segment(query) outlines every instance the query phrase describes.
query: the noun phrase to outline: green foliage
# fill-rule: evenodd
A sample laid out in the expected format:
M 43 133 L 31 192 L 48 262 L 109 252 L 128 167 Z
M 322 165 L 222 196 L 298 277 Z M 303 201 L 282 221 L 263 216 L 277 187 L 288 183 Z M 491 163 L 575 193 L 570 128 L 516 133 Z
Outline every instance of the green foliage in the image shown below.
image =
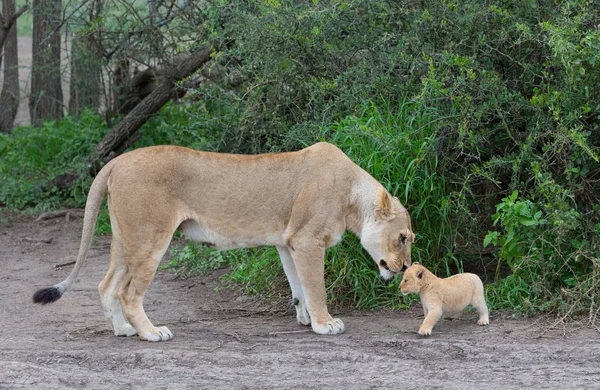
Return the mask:
M 73 187 L 65 192 L 60 192 L 56 187 L 48 189 L 48 183 L 57 175 L 73 171 L 82 173 L 86 170 L 81 158 L 86 156 L 101 139 L 107 129 L 98 116 L 85 113 L 77 120 L 68 117 L 59 122 L 47 122 L 40 128 L 20 127 L 16 128 L 11 135 L 0 133 L 0 175 L 2 182 L 0 189 L 0 203 L 11 209 L 31 209 L 34 213 L 58 207 L 64 203 L 71 207 L 81 207 L 85 204 L 86 196 L 91 180 L 83 178 L 78 180 Z
M 207 274 L 215 270 L 224 268 L 228 265 L 227 252 L 216 251 L 196 243 L 189 243 L 181 249 L 175 247 L 171 249 L 170 258 L 169 262 L 165 265 L 161 265 L 161 269 L 170 269 L 174 270 L 175 275 L 181 278 L 198 275 Z
M 194 42 L 221 37 L 226 43 L 215 56 L 210 67 L 223 67 L 225 75 L 190 91 L 183 104 L 169 104 L 142 129 L 143 134 L 134 147 L 165 143 L 179 144 L 201 149 L 248 153 L 293 150 L 323 140 L 334 143 L 398 197 L 410 212 L 417 237 L 412 256 L 441 276 L 474 269 L 480 263 L 494 263 L 495 281 L 486 288 L 491 306 L 527 312 L 561 310 L 597 312 L 600 275 L 600 33 L 597 27 L 598 3 L 581 0 L 534 2 L 434 1 L 430 2 L 361 0 L 303 2 L 280 0 L 202 3 L 188 19 L 203 23 L 186 23 L 178 19 L 160 32 L 180 35 L 167 46 L 175 52 L 187 49 L 190 36 Z M 82 167 L 85 156 L 106 131 L 98 117 L 84 116 L 79 123 L 70 119 L 38 129 L 20 128 L 12 135 L 0 135 L 0 202 L 12 209 L 34 208 L 37 212 L 63 203 L 82 206 L 89 181 L 85 179 L 67 194 L 43 187 L 56 174 Z M 326 272 L 329 300 L 350 302 L 359 307 L 403 307 L 396 281 L 387 286 L 378 278 L 376 267 L 353 235 L 348 235 L 340 245 L 327 251 Z M 247 285 L 249 292 L 273 291 L 286 285 L 275 250 L 269 249 L 233 251 L 221 259 L 232 268 L 228 279 Z M 138 22 L 113 10 L 104 17 L 124 23 L 105 22 L 114 31 Z M 212 252 L 191 248 L 174 256 L 193 263 L 193 256 L 211 259 Z M 99 217 L 107 228 L 107 215 Z
M 276 248 L 264 247 L 266 248 L 245 249 L 230 251 L 234 255 L 230 260 L 231 271 L 225 276 L 225 280 L 236 283 L 243 286 L 243 291 L 251 295 L 283 295 L 289 297 L 289 286 L 285 277 Z

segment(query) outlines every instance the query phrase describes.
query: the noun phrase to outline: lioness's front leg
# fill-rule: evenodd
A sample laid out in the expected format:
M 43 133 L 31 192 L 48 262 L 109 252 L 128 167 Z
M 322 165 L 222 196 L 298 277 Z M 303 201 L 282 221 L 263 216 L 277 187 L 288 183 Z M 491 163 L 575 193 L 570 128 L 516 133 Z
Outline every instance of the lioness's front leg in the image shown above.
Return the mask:
M 285 273 L 291 288 L 293 304 L 296 310 L 297 322 L 303 325 L 311 325 L 311 320 L 307 308 L 304 292 L 301 284 L 290 252 L 287 248 L 278 246 L 277 248 L 282 264 Z
M 326 302 L 326 292 L 324 282 L 324 248 L 319 246 L 301 245 L 296 244 L 287 248 L 292 256 L 297 273 L 306 301 L 307 307 L 310 317 L 311 325 L 314 332 L 320 334 L 335 334 L 344 332 L 344 325 L 341 319 L 337 319 L 332 318 L 327 309 Z

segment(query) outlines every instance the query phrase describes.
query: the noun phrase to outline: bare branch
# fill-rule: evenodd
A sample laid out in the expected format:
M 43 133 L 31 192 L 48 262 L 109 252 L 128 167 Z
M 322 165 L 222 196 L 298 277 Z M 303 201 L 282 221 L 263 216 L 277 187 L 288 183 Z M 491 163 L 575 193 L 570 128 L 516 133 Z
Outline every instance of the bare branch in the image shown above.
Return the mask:
M 74 10 L 55 27 L 45 38 L 41 41 L 40 46 L 46 43 L 66 22 L 81 8 L 87 3 L 91 0 L 83 0 Z

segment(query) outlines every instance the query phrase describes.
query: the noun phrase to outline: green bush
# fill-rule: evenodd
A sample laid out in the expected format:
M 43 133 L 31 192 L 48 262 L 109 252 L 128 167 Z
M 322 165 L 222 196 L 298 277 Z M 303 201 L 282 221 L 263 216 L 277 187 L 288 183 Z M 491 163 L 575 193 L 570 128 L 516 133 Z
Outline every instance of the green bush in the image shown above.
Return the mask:
M 486 289 L 492 308 L 509 308 L 526 312 L 560 310 L 596 312 L 598 307 L 600 242 L 600 33 L 597 27 L 598 3 L 581 0 L 540 2 L 430 1 L 345 0 L 340 2 L 279 0 L 219 2 L 205 10 L 212 35 L 228 40 L 213 62 L 226 68 L 226 76 L 196 88 L 182 104 L 167 106 L 142 129 L 143 135 L 134 147 L 163 143 L 183 144 L 202 149 L 246 153 L 292 150 L 323 140 L 333 142 L 400 199 L 411 213 L 417 237 L 413 257 L 441 276 L 474 269 L 489 283 Z M 12 136 L 0 135 L 0 202 L 12 208 L 52 208 L 63 202 L 82 205 L 89 179 L 67 194 L 54 193 L 43 185 L 57 173 L 77 167 L 105 131 L 98 117 L 87 122 L 85 116 L 80 123 L 71 120 L 41 129 L 20 129 Z M 330 301 L 346 301 L 360 307 L 400 307 L 407 303 L 398 296 L 397 281 L 387 286 L 376 275 L 376 267 L 351 234 L 341 244 L 327 252 L 326 273 Z M 234 252 L 224 257 L 232 268 L 230 278 L 248 286 L 249 292 L 271 291 L 284 280 L 275 251 L 260 249 Z M 234 73 L 244 82 L 231 85 Z M 176 25 L 190 35 L 191 26 Z M 200 251 L 197 256 L 214 256 Z
M 86 172 L 83 160 L 101 139 L 107 129 L 98 116 L 85 113 L 78 120 L 68 117 L 59 122 L 47 122 L 40 128 L 18 127 L 10 134 L 0 133 L 0 175 L 2 182 L 0 189 L 0 203 L 10 209 L 30 209 L 37 212 L 59 207 L 63 204 L 73 207 L 82 207 L 85 203 L 86 196 L 91 180 L 82 175 L 72 188 L 61 194 L 56 187 L 49 189 L 49 183 L 58 175 L 73 171 L 80 173 Z

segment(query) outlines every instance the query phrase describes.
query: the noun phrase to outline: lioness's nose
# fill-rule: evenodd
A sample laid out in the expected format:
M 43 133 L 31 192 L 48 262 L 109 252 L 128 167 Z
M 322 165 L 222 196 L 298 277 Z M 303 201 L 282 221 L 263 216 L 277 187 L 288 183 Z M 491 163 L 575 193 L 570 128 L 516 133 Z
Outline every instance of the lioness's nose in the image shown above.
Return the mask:
M 384 269 L 389 271 L 389 268 L 385 260 L 381 259 L 379 263 Z

